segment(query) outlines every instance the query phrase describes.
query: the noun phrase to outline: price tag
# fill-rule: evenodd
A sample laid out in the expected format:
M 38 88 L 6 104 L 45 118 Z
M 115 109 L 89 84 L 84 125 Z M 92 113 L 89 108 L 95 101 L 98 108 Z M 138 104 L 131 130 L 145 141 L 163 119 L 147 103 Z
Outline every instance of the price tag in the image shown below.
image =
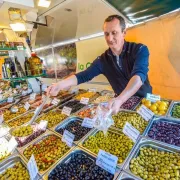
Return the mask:
M 62 141 L 66 143 L 69 147 L 72 147 L 73 142 L 75 137 L 75 135 L 66 130 L 64 130 L 63 137 L 62 136 Z
M 16 88 L 18 89 L 22 88 L 18 85 L 16 85 Z
M 13 97 L 9 97 L 7 100 L 7 102 L 11 102 L 9 103 L 13 102 Z
M 12 136 L 12 137 L 8 143 L 8 152 L 10 153 L 16 148 L 18 144 L 14 136 Z
M 39 110 L 40 107 L 39 106 L 35 109 L 34 114 L 37 114 Z
M 32 93 L 30 96 L 30 100 L 35 100 L 36 98 L 36 93 Z
M 89 98 L 82 97 L 80 101 L 80 103 L 87 105 L 89 101 Z
M 0 95 L 0 99 L 3 99 L 3 95 L 1 93 Z
M 23 97 L 24 96 L 28 94 L 28 92 L 23 90 L 22 93 Z
M 68 116 L 70 116 L 72 109 L 72 108 L 64 106 L 62 110 L 62 114 L 64 114 Z
M 126 135 L 135 142 L 136 142 L 137 138 L 139 137 L 140 133 L 137 129 L 133 127 L 130 123 L 126 122 L 126 123 L 123 129 L 123 133 Z
M 31 157 L 30 159 L 31 160 L 29 160 L 27 165 L 31 180 L 34 180 L 36 177 L 38 173 L 38 169 L 37 164 L 35 160 L 33 153 Z
M 81 125 L 81 126 L 89 128 L 93 128 L 94 126 L 94 119 L 89 118 L 85 117 Z
M 115 172 L 118 160 L 118 157 L 115 156 L 111 154 L 100 149 L 96 160 L 96 165 L 97 165 L 107 171 L 112 174 L 115 174 Z
M 24 106 L 24 107 L 26 110 L 27 112 L 29 110 L 30 106 L 30 105 L 27 101 Z
M 0 85 L 3 86 L 4 84 L 4 82 L 1 82 Z
M 156 95 L 148 93 L 147 92 L 146 99 L 151 101 L 152 102 L 160 101 L 161 97 L 160 99 L 160 95 Z
M 149 121 L 154 115 L 154 113 L 145 106 L 144 105 L 140 105 L 142 106 L 137 110 L 137 113 L 141 115 L 146 121 Z
M 48 123 L 49 122 L 45 120 L 41 120 L 38 126 L 40 129 L 45 130 L 46 130 Z
M 8 142 L 4 137 L 2 138 L 0 138 L 0 145 L 7 144 Z
M 17 46 L 17 50 L 24 50 L 23 46 Z
M 60 101 L 60 99 L 54 98 L 51 103 L 54 105 L 58 105 L 58 104 Z
M 2 124 L 4 120 L 3 113 L 1 111 L 0 118 L 0 124 Z
M 11 92 L 12 90 L 12 88 L 9 88 L 8 91 Z
M 13 91 L 14 94 L 17 94 L 18 93 L 15 88 Z
M 89 88 L 89 92 L 97 92 L 97 89 L 95 88 Z
M 8 51 L 9 57 L 12 57 L 13 58 L 15 54 L 14 51 Z
M 28 89 L 27 92 L 28 94 L 32 92 L 32 89 Z

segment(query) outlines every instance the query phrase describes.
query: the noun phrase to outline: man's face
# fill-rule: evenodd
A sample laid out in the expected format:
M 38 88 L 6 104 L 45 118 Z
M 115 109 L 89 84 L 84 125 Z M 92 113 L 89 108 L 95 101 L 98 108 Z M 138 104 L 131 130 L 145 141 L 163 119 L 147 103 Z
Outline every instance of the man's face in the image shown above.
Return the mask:
M 120 23 L 118 19 L 114 19 L 110 22 L 105 22 L 103 28 L 106 41 L 108 45 L 112 50 L 119 51 L 121 48 L 122 50 L 123 42 L 124 44 L 125 30 L 123 33 L 120 26 Z

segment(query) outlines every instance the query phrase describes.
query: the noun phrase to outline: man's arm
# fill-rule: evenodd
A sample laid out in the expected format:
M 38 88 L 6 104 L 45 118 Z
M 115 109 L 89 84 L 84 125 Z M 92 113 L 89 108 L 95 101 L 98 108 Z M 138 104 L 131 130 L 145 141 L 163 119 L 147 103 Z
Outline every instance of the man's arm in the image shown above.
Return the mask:
M 143 84 L 147 77 L 148 69 L 148 64 L 149 66 L 148 60 L 149 56 L 149 52 L 146 46 L 141 46 L 137 54 L 135 56 L 135 62 L 131 75 L 132 76 L 126 87 L 118 97 L 111 101 L 110 100 L 109 106 L 115 114 L 118 112 L 122 104 L 125 102 L 132 96 L 136 93 Z
M 66 89 L 72 87 L 70 86 L 75 86 L 82 83 L 89 81 L 95 77 L 96 76 L 102 73 L 102 69 L 101 65 L 100 58 L 97 58 L 91 65 L 91 66 L 84 71 L 81 72 L 71 76 L 52 85 L 47 89 L 47 95 L 56 96 L 60 90 Z

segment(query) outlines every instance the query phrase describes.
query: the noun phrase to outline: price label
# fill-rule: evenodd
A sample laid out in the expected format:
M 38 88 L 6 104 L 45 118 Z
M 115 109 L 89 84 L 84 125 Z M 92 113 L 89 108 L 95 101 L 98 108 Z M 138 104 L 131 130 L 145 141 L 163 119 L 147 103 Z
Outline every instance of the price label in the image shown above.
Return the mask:
M 30 96 L 30 100 L 35 100 L 36 98 L 36 93 L 32 93 Z
M 75 135 L 66 130 L 64 130 L 63 137 L 62 136 L 62 141 L 66 143 L 69 147 L 72 147 L 73 142 L 75 137 Z
M 24 107 L 26 110 L 27 112 L 29 110 L 30 106 L 30 105 L 27 101 L 24 106 Z
M 160 101 L 161 97 L 160 99 L 160 95 L 156 95 L 148 93 L 147 92 L 146 99 L 151 101 L 152 102 Z
M 17 50 L 24 50 L 23 46 L 17 46 Z
M 9 97 L 7 100 L 7 102 L 11 102 L 9 103 L 13 102 L 13 97 Z
M 51 103 L 54 105 L 58 105 L 58 104 L 60 101 L 60 99 L 54 98 Z
M 14 136 L 12 136 L 12 137 L 8 143 L 8 151 L 10 154 L 13 150 L 14 152 L 14 150 L 17 146 L 18 144 Z
M 142 106 L 137 110 L 137 113 L 141 115 L 146 121 L 149 121 L 154 115 L 154 113 L 145 106 L 144 105 L 140 105 Z
M 17 94 L 17 92 L 14 88 L 13 93 L 16 94 Z
M 34 180 L 36 177 L 38 173 L 38 169 L 37 164 L 35 160 L 33 153 L 31 157 L 30 159 L 31 160 L 29 160 L 27 165 L 31 180 Z
M 97 89 L 95 88 L 91 88 L 90 87 L 89 92 L 97 92 Z
M 28 94 L 28 92 L 23 90 L 22 93 L 23 97 L 24 96 Z
M 80 103 L 87 105 L 89 101 L 89 98 L 82 97 L 80 101 Z
M 32 92 L 32 89 L 28 89 L 27 92 L 28 94 Z
M 16 88 L 19 89 L 21 88 L 20 85 L 16 85 Z
M 133 127 L 130 123 L 126 122 L 126 123 L 123 129 L 123 133 L 126 135 L 135 142 L 136 142 L 137 138 L 139 137 L 140 133 L 137 129 Z
M 0 85 L 3 86 L 4 84 L 4 82 L 1 82 Z
M 62 110 L 62 114 L 64 114 L 68 116 L 70 116 L 72 109 L 72 108 L 64 106 Z
M 3 113 L 1 111 L 0 118 L 0 124 L 2 124 L 4 120 Z
M 45 130 L 46 130 L 48 123 L 49 122 L 45 120 L 41 120 L 38 126 L 40 129 Z
M 94 119 L 89 118 L 85 117 L 81 125 L 81 126 L 89 128 L 93 128 L 94 126 Z
M 34 114 L 37 114 L 40 108 L 39 106 L 35 109 Z
M 107 171 L 112 174 L 115 174 L 117 164 L 118 160 L 118 157 L 115 156 L 111 154 L 100 149 L 96 160 L 96 165 L 97 165 Z
M 3 99 L 3 95 L 1 93 L 0 95 L 0 99 Z
M 14 51 L 8 51 L 9 57 L 12 57 L 13 58 L 15 54 Z
M 7 91 L 11 92 L 12 90 L 12 88 L 8 88 L 10 89 Z

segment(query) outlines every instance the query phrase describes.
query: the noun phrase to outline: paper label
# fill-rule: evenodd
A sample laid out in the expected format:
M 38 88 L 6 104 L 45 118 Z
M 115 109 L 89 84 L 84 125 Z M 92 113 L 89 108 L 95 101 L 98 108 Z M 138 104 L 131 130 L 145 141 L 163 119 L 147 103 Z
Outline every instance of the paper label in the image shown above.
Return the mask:
M 90 87 L 89 92 L 97 92 L 97 89 L 95 88 L 91 88 Z
M 24 96 L 28 94 L 28 92 L 23 90 L 22 93 L 23 97 Z
M 40 107 L 39 106 L 35 109 L 34 114 L 37 114 L 39 110 Z
M 23 46 L 17 46 L 17 50 L 24 50 Z
M 96 165 L 97 165 L 106 171 L 112 174 L 115 174 L 117 164 L 118 160 L 118 157 L 115 156 L 111 154 L 100 149 L 96 160 Z
M 0 124 L 2 124 L 4 120 L 3 113 L 0 113 Z
M 8 91 L 11 92 L 12 90 L 12 88 L 9 88 Z
M 156 95 L 148 93 L 147 92 L 146 99 L 151 101 L 152 102 L 160 101 L 161 97 L 160 99 L 160 95 Z
M 37 164 L 35 160 L 33 153 L 30 159 L 27 164 L 27 166 L 30 176 L 31 180 L 34 180 L 36 177 L 38 173 L 38 169 Z
M 45 120 L 41 120 L 38 126 L 40 129 L 45 130 L 46 130 L 48 123 L 49 122 Z
M 31 94 L 29 99 L 31 100 L 35 100 L 36 98 L 36 93 L 33 93 Z
M 58 104 L 60 101 L 60 99 L 54 98 L 51 103 L 54 105 L 58 105 Z
M 24 106 L 24 107 L 26 110 L 27 112 L 29 110 L 30 106 L 30 105 L 27 101 Z
M 16 85 L 16 88 L 18 89 L 22 88 L 18 85 Z
M 80 103 L 87 105 L 89 101 L 89 98 L 82 97 L 80 101 Z
M 1 93 L 0 95 L 0 99 L 3 99 L 3 95 Z
M 137 111 L 137 113 L 141 115 L 146 121 L 149 121 L 154 115 L 154 114 L 150 109 L 149 110 L 146 106 L 142 105 L 141 106 Z
M 129 138 L 133 140 L 133 142 L 137 142 L 136 141 L 140 134 L 140 132 L 129 123 L 127 121 L 123 129 L 123 133 L 129 137 Z
M 9 103 L 13 102 L 13 97 L 9 97 L 7 100 L 7 102 L 11 102 Z
M 62 110 L 62 114 L 64 114 L 68 116 L 70 116 L 72 109 L 72 108 L 64 106 Z
M 14 136 L 12 136 L 12 137 L 8 143 L 8 152 L 10 153 L 15 150 L 15 149 L 18 145 L 18 144 Z
M 13 92 L 15 94 L 19 93 L 14 89 Z
M 72 147 L 73 142 L 75 137 L 75 135 L 66 130 L 64 130 L 63 137 L 62 136 L 62 141 L 66 143 L 69 147 Z
M 4 84 L 4 82 L 1 82 L 0 85 L 3 86 Z
M 94 119 L 89 118 L 85 117 L 81 125 L 81 126 L 89 128 L 93 128 L 94 126 Z

